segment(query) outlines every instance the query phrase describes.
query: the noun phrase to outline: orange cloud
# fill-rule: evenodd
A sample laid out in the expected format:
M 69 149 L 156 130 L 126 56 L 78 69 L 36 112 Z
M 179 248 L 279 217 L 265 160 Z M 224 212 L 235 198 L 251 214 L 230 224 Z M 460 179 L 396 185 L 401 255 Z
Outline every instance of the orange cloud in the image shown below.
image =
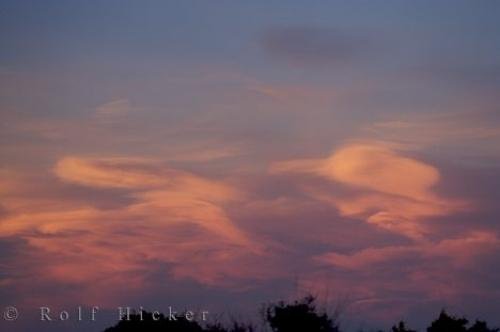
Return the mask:
M 500 241 L 495 234 L 483 231 L 475 231 L 463 237 L 447 239 L 442 240 L 436 243 L 428 242 L 419 243 L 414 245 L 396 246 L 389 246 L 377 248 L 368 248 L 349 254 L 327 253 L 316 258 L 318 262 L 329 264 L 340 268 L 356 270 L 372 267 L 385 262 L 393 262 L 398 259 L 405 260 L 417 257 L 422 257 L 428 259 L 443 258 L 449 261 L 456 267 L 464 267 L 474 262 L 475 258 L 485 252 L 496 250 L 500 247 Z
M 414 159 L 403 157 L 384 146 L 356 144 L 343 148 L 335 152 L 326 162 L 322 169 L 320 170 L 323 175 L 330 177 L 334 180 L 345 184 L 388 194 L 407 197 L 413 199 L 425 199 L 432 195 L 429 189 L 439 181 L 439 173 L 436 168 Z
M 416 306 L 439 303 L 454 305 L 463 301 L 463 297 L 467 295 L 467 300 L 476 296 L 485 299 L 499 297 L 496 292 L 481 283 L 482 277 L 478 269 L 500 249 L 500 240 L 494 232 L 484 231 L 472 231 L 456 237 L 434 241 L 427 241 L 405 245 L 394 245 L 378 247 L 369 246 L 363 249 L 347 253 L 330 252 L 314 257 L 318 268 L 305 275 L 299 282 L 299 289 L 317 294 L 321 297 L 325 297 L 325 290 L 333 290 L 336 297 L 346 296 L 349 301 L 347 311 L 351 311 L 356 317 L 361 314 L 384 320 L 393 320 L 405 315 Z
M 327 202 L 336 206 L 342 215 L 362 218 L 367 222 L 392 231 L 400 233 L 413 238 L 421 238 L 425 231 L 422 221 L 427 217 L 446 215 L 460 208 L 464 204 L 438 196 L 432 191 L 432 187 L 438 183 L 440 176 L 439 171 L 434 167 L 420 161 L 400 155 L 388 144 L 355 143 L 341 148 L 325 159 L 316 159 L 296 160 L 274 163 L 271 167 L 271 173 L 308 173 L 328 179 L 334 183 L 342 184 L 358 192 L 354 194 L 338 196 L 313 188 L 307 188 L 308 193 L 317 199 Z
M 139 159 L 135 158 L 113 158 L 87 159 L 76 157 L 65 157 L 57 162 L 55 169 L 56 175 L 65 181 L 81 185 L 93 187 L 114 188 L 149 188 L 163 185 L 168 181 L 168 177 L 155 174 L 151 174 L 146 167 L 152 164 L 150 160 Z
M 443 238 L 443 234 L 431 233 L 436 229 L 430 226 L 430 218 L 435 222 L 439 216 L 449 216 L 469 207 L 469 202 L 445 197 L 435 191 L 442 175 L 436 167 L 406 155 L 401 147 L 390 143 L 355 142 L 341 147 L 325 158 L 289 160 L 272 164 L 269 171 L 274 174 L 303 174 L 308 177 L 294 180 L 300 184 L 300 188 L 313 199 L 336 207 L 341 215 L 362 220 L 367 223 L 406 237 L 412 241 L 404 244 L 375 246 L 369 242 L 364 248 L 341 252 L 339 248 L 313 257 L 316 266 L 311 273 L 305 274 L 300 284 L 306 291 L 321 294 L 330 289 L 347 293 L 352 300 L 352 309 L 356 316 L 361 312 L 368 315 L 394 319 L 399 309 L 401 315 L 417 302 L 444 301 L 456 304 L 466 292 L 491 296 L 491 290 L 477 284 L 477 267 L 483 259 L 489 259 L 500 247 L 500 241 L 495 231 L 473 229 L 451 238 Z M 311 178 L 326 179 L 325 183 L 309 182 Z
M 20 205 L 12 197 L 7 208 L 10 212 L 0 220 L 0 237 L 22 238 L 44 262 L 37 273 L 41 278 L 86 288 L 82 301 L 105 303 L 115 302 L 119 288 L 125 286 L 138 290 L 147 287 L 145 279 L 149 273 L 166 264 L 170 267 L 169 274 L 175 278 L 190 278 L 202 283 L 211 285 L 230 284 L 235 280 L 262 277 L 263 272 L 256 268 L 259 258 L 263 253 L 263 246 L 236 225 L 227 214 L 226 206 L 242 199 L 243 194 L 222 181 L 215 181 L 186 172 L 169 168 L 157 161 L 137 158 L 82 158 L 75 156 L 59 159 L 54 168 L 54 172 L 60 180 L 74 185 L 88 187 L 94 190 L 119 189 L 131 200 L 121 206 L 105 209 L 59 197 L 61 202 L 55 203 L 40 197 L 25 201 Z

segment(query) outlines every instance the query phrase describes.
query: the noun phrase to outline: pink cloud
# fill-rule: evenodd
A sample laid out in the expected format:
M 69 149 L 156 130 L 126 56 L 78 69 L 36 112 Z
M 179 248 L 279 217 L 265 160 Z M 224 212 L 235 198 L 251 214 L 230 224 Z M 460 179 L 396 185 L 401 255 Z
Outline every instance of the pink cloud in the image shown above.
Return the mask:
M 122 190 L 131 200 L 119 207 L 103 209 L 84 203 L 73 202 L 62 197 L 53 200 L 36 197 L 20 202 L 11 197 L 7 206 L 9 213 L 0 220 L 0 237 L 23 239 L 44 264 L 36 267 L 38 281 L 45 279 L 86 289 L 76 296 L 87 303 L 97 302 L 109 305 L 120 298 L 119 289 L 125 286 L 132 292 L 143 290 L 148 287 L 146 277 L 164 265 L 169 265 L 169 277 L 191 279 L 206 285 L 236 285 L 233 281 L 251 278 L 263 278 L 266 273 L 258 268 L 260 258 L 263 254 L 264 245 L 236 225 L 226 212 L 226 206 L 242 199 L 243 193 L 222 181 L 212 180 L 187 172 L 169 168 L 157 161 L 138 158 L 83 158 L 75 156 L 60 159 L 55 165 L 54 172 L 60 180 L 72 185 L 87 187 L 96 190 Z
M 271 167 L 271 173 L 303 173 L 310 174 L 327 179 L 332 182 L 332 186 L 336 184 L 352 189 L 354 193 L 342 196 L 334 195 L 316 188 L 309 187 L 305 190 L 313 197 L 336 206 L 342 215 L 360 218 L 379 227 L 417 239 L 422 237 L 426 231 L 424 220 L 430 217 L 447 215 L 466 207 L 466 203 L 451 200 L 440 196 L 433 192 L 432 187 L 436 185 L 440 178 L 440 173 L 436 168 L 423 162 L 402 155 L 394 150 L 391 145 L 378 143 L 355 143 L 343 147 L 337 150 L 329 157 L 322 159 L 301 159 L 274 163 Z

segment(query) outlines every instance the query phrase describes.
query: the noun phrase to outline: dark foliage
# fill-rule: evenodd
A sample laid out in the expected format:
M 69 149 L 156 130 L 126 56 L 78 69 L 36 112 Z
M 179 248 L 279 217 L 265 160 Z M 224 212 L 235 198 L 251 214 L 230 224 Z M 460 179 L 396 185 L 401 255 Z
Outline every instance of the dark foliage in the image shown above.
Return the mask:
M 283 302 L 269 306 L 266 311 L 266 319 L 273 332 L 296 332 L 300 331 L 309 332 L 339 332 L 338 327 L 334 321 L 325 313 L 318 313 L 315 304 L 315 297 L 309 296 L 301 300 L 290 304 L 286 304 Z
M 475 324 L 468 328 L 467 327 L 469 321 L 465 318 L 459 318 L 449 315 L 443 310 L 440 314 L 439 318 L 435 320 L 427 330 L 429 332 L 499 332 L 500 330 L 496 328 L 489 328 L 486 322 L 480 321 L 476 321 Z
M 313 296 L 308 296 L 303 299 L 289 303 L 281 302 L 269 305 L 264 308 L 264 314 L 265 324 L 274 332 L 340 332 L 336 317 L 318 310 Z M 242 324 L 234 320 L 228 327 L 220 323 L 214 323 L 202 326 L 197 321 L 190 321 L 181 315 L 175 321 L 163 315 L 155 317 L 151 313 L 143 312 L 142 316 L 138 313 L 131 314 L 129 320 L 120 320 L 116 326 L 107 329 L 103 332 L 257 332 L 252 324 Z M 468 319 L 452 316 L 442 311 L 437 319 L 427 328 L 427 332 L 500 332 L 499 328 L 490 328 L 485 321 L 477 321 L 469 327 Z M 417 332 L 406 326 L 404 322 L 400 322 L 392 327 L 391 332 Z
M 432 322 L 431 326 L 427 328 L 427 332 L 467 332 L 467 328 L 468 320 L 464 318 L 458 318 L 449 315 L 443 310 L 440 314 L 438 319 Z
M 202 332 L 206 331 L 196 322 L 190 321 L 183 317 L 180 317 L 176 320 L 171 320 L 160 314 L 155 321 L 152 313 L 144 312 L 142 314 L 142 320 L 140 314 L 131 314 L 129 320 L 122 320 L 115 326 L 107 329 L 103 332 L 137 332 L 141 331 L 148 332 L 166 332 L 170 331 L 175 332 Z
M 468 329 L 468 332 L 499 332 L 500 330 L 500 329 L 496 328 L 489 328 L 486 322 L 482 321 L 476 321 L 474 325 Z
M 182 315 L 177 317 L 177 320 L 173 320 L 164 316 L 163 314 L 154 317 L 152 313 L 143 311 L 142 316 L 138 313 L 130 314 L 129 319 L 121 319 L 116 326 L 108 328 L 103 332 L 254 332 L 255 330 L 252 325 L 248 324 L 248 325 L 237 322 L 233 322 L 229 328 L 224 327 L 222 324 L 218 323 L 208 325 L 205 327 L 200 326 L 197 322 L 188 320 L 184 317 Z

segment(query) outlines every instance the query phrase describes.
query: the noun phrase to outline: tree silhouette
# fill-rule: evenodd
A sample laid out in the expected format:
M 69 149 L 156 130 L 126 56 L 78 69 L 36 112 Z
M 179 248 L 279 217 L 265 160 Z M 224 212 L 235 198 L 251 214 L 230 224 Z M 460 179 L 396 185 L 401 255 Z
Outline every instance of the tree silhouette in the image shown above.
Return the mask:
M 263 311 L 265 323 L 273 332 L 340 332 L 335 313 L 333 316 L 324 311 L 318 310 L 313 296 L 308 296 L 303 299 L 287 303 L 283 301 L 265 306 Z M 243 324 L 235 320 L 230 323 L 229 328 L 217 321 L 202 326 L 194 320 L 188 320 L 185 315 L 179 315 L 172 319 L 162 314 L 154 315 L 148 312 L 131 313 L 128 320 L 123 318 L 115 326 L 108 328 L 103 332 L 257 332 L 252 324 Z M 443 310 L 437 319 L 427 328 L 427 332 L 500 332 L 499 328 L 489 328 L 486 322 L 476 320 L 472 326 L 468 327 L 468 321 L 465 317 L 459 318 L 450 315 Z M 417 332 L 408 328 L 405 323 L 402 321 L 392 327 L 391 332 Z M 268 331 L 264 325 L 258 331 Z
M 500 330 L 500 329 L 496 328 L 490 328 L 488 327 L 486 322 L 482 321 L 478 321 L 476 320 L 475 324 L 467 330 L 469 331 L 467 332 L 499 332 Z
M 312 296 L 308 296 L 303 299 L 289 304 L 282 302 L 268 306 L 266 312 L 266 319 L 273 332 L 338 332 L 339 330 L 336 322 L 329 317 L 326 313 L 318 313 L 315 303 L 315 298 Z
M 417 332 L 414 330 L 408 329 L 403 321 L 401 321 L 397 326 L 393 326 L 392 328 L 392 332 Z
M 427 332 L 467 332 L 466 324 L 467 326 L 468 320 L 464 318 L 458 318 L 449 315 L 443 310 L 440 314 L 438 319 L 432 322 L 430 327 L 427 328 Z
M 151 313 L 147 312 L 142 312 L 142 316 L 138 313 L 130 314 L 129 319 L 120 320 L 116 326 L 108 328 L 103 332 L 136 332 L 140 331 L 149 332 L 203 332 L 202 327 L 197 322 L 188 320 L 184 317 L 178 317 L 177 320 L 173 320 L 167 319 L 162 313 L 156 317 Z
M 177 320 L 174 320 L 167 318 L 162 314 L 155 316 L 151 313 L 144 311 L 142 313 L 142 318 L 140 313 L 136 313 L 130 314 L 129 319 L 121 319 L 116 326 L 108 328 L 103 332 L 254 332 L 253 326 L 249 324 L 243 324 L 235 321 L 234 320 L 229 328 L 224 327 L 222 324 L 218 323 L 209 324 L 205 327 L 200 326 L 197 322 L 188 320 L 183 315 L 177 316 Z

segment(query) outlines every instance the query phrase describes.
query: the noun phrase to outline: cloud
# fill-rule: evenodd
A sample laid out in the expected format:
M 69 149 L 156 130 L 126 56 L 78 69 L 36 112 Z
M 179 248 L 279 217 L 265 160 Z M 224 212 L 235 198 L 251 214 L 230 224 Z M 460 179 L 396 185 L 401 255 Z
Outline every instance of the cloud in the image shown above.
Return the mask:
M 396 120 L 378 121 L 364 129 L 377 134 L 384 135 L 388 138 L 392 135 L 394 138 L 397 137 L 404 141 L 410 141 L 423 143 L 448 142 L 481 140 L 486 139 L 493 139 L 500 136 L 500 128 L 491 123 L 478 121 L 476 114 L 442 114 L 437 116 L 421 117 L 414 118 L 409 117 Z M 421 135 L 423 131 L 426 135 Z
M 466 162 L 470 164 L 480 165 L 492 158 L 496 160 L 500 150 L 495 142 L 500 138 L 500 128 L 494 112 L 473 111 L 434 114 L 416 114 L 387 118 L 364 126 L 363 131 L 372 139 L 391 141 L 406 145 L 416 149 L 438 150 L 440 156 L 459 164 Z M 470 105 L 460 105 L 459 107 L 468 109 Z M 478 108 L 477 104 L 470 107 Z
M 242 230 L 229 217 L 226 206 L 241 200 L 244 195 L 226 183 L 205 178 L 191 173 L 170 168 L 157 161 L 143 158 L 117 157 L 96 158 L 72 156 L 59 159 L 54 168 L 54 172 L 59 179 L 71 186 L 88 188 L 95 191 L 109 190 L 122 191 L 130 200 L 120 206 L 111 208 L 99 208 L 88 202 L 75 202 L 63 197 L 45 200 L 41 197 L 19 202 L 14 198 L 10 198 L 6 207 L 8 213 L 0 219 L 0 238 L 10 238 L 23 239 L 34 256 L 44 261 L 44 265 L 36 267 L 39 280 L 49 281 L 78 286 L 85 289 L 79 296 L 87 303 L 98 302 L 108 304 L 119 300 L 119 288 L 127 286 L 132 292 L 147 289 L 149 276 L 166 268 L 168 272 L 163 278 L 190 279 L 206 285 L 231 285 L 237 280 L 263 277 L 263 271 L 259 270 L 259 260 L 264 253 L 264 244 Z
M 184 152 L 173 153 L 169 159 L 174 161 L 181 162 L 207 162 L 230 158 L 244 154 L 243 150 L 237 146 L 221 147 L 215 147 L 204 146 L 206 147 L 201 147 L 185 149 L 184 148 Z
M 157 218 L 161 214 L 164 223 L 186 223 L 195 224 L 240 245 L 246 246 L 251 244 L 246 236 L 234 226 L 225 213 L 222 204 L 240 199 L 242 194 L 238 191 L 223 183 L 206 179 L 190 173 L 167 168 L 147 159 L 127 158 L 99 158 L 90 160 L 76 157 L 67 157 L 58 162 L 55 169 L 56 174 L 63 180 L 82 185 L 100 188 L 125 188 L 134 190 L 132 196 L 136 198 L 136 202 L 128 206 L 125 212 L 130 215 L 139 217 L 146 222 L 157 223 Z
M 131 102 L 127 99 L 118 99 L 98 106 L 95 111 L 96 116 L 105 118 L 106 117 L 111 117 L 126 114 L 132 110 Z
M 441 194 L 438 187 L 443 181 L 443 171 L 425 161 L 413 157 L 405 144 L 379 141 L 353 141 L 348 144 L 341 146 L 324 158 L 288 160 L 272 163 L 269 170 L 271 174 L 285 176 L 286 182 L 294 182 L 297 190 L 306 195 L 304 201 L 312 200 L 336 208 L 345 223 L 353 224 L 357 227 L 345 234 L 345 241 L 340 238 L 347 226 L 337 221 L 334 213 L 323 219 L 322 228 L 326 233 L 331 226 L 330 242 L 324 245 L 330 248 L 313 253 L 311 259 L 315 266 L 299 277 L 299 288 L 322 296 L 332 290 L 336 296 L 348 296 L 350 303 L 348 315 L 368 317 L 375 320 L 384 322 L 402 317 L 418 310 L 423 306 L 436 310 L 445 305 L 466 305 L 476 299 L 493 299 L 499 294 L 490 290 L 499 277 L 498 273 L 484 273 L 485 267 L 498 262 L 497 253 L 500 247 L 500 241 L 495 230 L 481 225 L 474 215 L 477 206 L 468 199 L 450 198 Z M 468 218 L 467 227 L 452 225 L 455 217 Z M 373 226 L 390 232 L 374 232 Z M 448 224 L 448 228 L 435 227 L 443 222 Z M 360 220 L 365 223 L 358 223 L 353 220 Z
M 486 266 L 499 264 L 496 254 L 500 248 L 500 240 L 495 232 L 472 230 L 458 236 L 434 241 L 384 246 L 375 246 L 367 243 L 365 248 L 342 253 L 334 251 L 315 256 L 316 267 L 311 274 L 304 275 L 299 287 L 307 292 L 313 292 L 323 297 L 327 288 L 333 290 L 336 296 L 347 296 L 350 303 L 345 314 L 355 318 L 361 316 L 382 322 L 393 321 L 402 317 L 407 317 L 417 310 L 426 308 L 430 311 L 435 311 L 445 306 L 467 311 L 473 309 L 475 301 L 490 301 L 498 297 L 498 292 L 493 289 L 500 276 L 497 272 L 482 274 Z
M 329 264 L 339 268 L 354 270 L 364 269 L 376 266 L 388 262 L 392 264 L 399 260 L 403 264 L 419 259 L 425 259 L 431 261 L 442 259 L 449 260 L 455 267 L 465 267 L 474 263 L 475 258 L 486 252 L 490 252 L 496 250 L 500 247 L 500 241 L 494 233 L 483 231 L 474 231 L 462 237 L 441 240 L 437 242 L 424 242 L 413 245 L 390 246 L 375 248 L 371 247 L 360 250 L 351 254 L 328 253 L 317 257 L 318 262 Z
M 334 195 L 316 188 L 308 188 L 307 192 L 317 199 L 327 202 L 336 206 L 342 215 L 362 218 L 367 222 L 382 228 L 414 238 L 420 238 L 425 234 L 425 228 L 423 222 L 425 218 L 449 214 L 461 208 L 463 204 L 439 196 L 432 191 L 432 187 L 438 183 L 440 176 L 439 172 L 436 168 L 417 160 L 403 156 L 396 152 L 391 145 L 378 143 L 355 143 L 343 147 L 337 150 L 330 156 L 324 159 L 308 159 L 279 162 L 272 164 L 270 169 L 272 173 L 306 173 L 325 178 L 335 183 L 344 185 L 353 190 L 353 193 L 344 195 Z
M 57 176 L 65 181 L 91 187 L 116 188 L 150 188 L 165 185 L 168 180 L 167 173 L 163 176 L 156 174 L 152 174 L 148 168 L 151 164 L 149 160 L 134 158 L 111 158 L 87 159 L 76 157 L 65 157 L 58 161 L 54 170 Z
M 321 171 L 323 175 L 330 177 L 334 180 L 346 184 L 383 193 L 417 199 L 424 199 L 431 194 L 429 190 L 439 179 L 439 173 L 435 168 L 426 164 L 410 158 L 406 158 L 398 155 L 393 151 L 383 146 L 365 145 L 358 144 L 346 147 L 337 151 L 334 155 L 329 158 Z

